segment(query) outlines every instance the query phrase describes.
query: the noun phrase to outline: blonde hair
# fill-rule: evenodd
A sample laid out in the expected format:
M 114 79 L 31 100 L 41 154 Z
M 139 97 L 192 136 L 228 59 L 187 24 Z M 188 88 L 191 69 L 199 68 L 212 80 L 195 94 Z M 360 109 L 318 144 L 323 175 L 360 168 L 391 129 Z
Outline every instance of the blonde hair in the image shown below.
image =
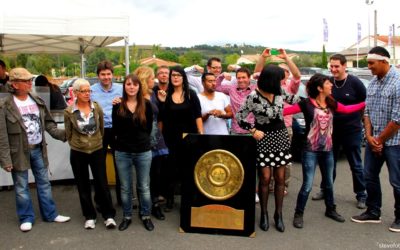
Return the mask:
M 154 70 L 151 68 L 147 66 L 139 66 L 134 72 L 135 75 L 137 76 L 141 83 L 142 87 L 142 91 L 143 95 L 152 94 L 152 89 L 149 89 L 148 85 L 148 81 L 150 77 L 155 77 Z

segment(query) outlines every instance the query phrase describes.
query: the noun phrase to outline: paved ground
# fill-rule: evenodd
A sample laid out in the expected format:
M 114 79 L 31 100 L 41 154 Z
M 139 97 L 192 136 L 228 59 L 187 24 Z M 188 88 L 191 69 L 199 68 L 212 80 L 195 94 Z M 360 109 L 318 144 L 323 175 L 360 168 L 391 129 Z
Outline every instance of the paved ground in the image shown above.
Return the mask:
M 284 202 L 284 220 L 287 230 L 283 233 L 276 231 L 272 222 L 269 232 L 263 232 L 256 226 L 256 238 L 184 233 L 178 233 L 179 223 L 179 214 L 177 210 L 166 214 L 167 218 L 164 222 L 153 219 L 156 229 L 152 232 L 147 232 L 138 219 L 134 219 L 133 223 L 124 233 L 117 230 L 106 230 L 100 219 L 97 224 L 96 229 L 89 231 L 83 228 L 84 218 L 82 217 L 76 188 L 70 185 L 53 185 L 53 194 L 60 213 L 72 217 L 71 221 L 65 224 L 47 223 L 37 219 L 32 231 L 28 233 L 23 233 L 19 231 L 17 218 L 15 214 L 14 191 L 0 191 L 0 249 L 146 249 L 279 249 L 387 249 L 400 248 L 400 234 L 393 233 L 387 230 L 393 219 L 393 209 L 394 203 L 391 188 L 388 183 L 387 170 L 383 169 L 381 180 L 383 187 L 382 224 L 358 224 L 350 221 L 350 217 L 362 212 L 355 207 L 355 201 L 352 189 L 351 173 L 346 162 L 342 160 L 338 167 L 338 176 L 335 185 L 335 193 L 338 210 L 346 219 L 345 223 L 337 223 L 324 216 L 324 201 L 312 201 L 310 196 L 305 215 L 305 227 L 300 230 L 293 227 L 292 222 L 296 196 L 301 184 L 301 164 L 295 163 L 292 169 L 292 179 L 290 184 L 289 193 Z M 321 176 L 317 173 L 312 194 L 316 192 Z M 117 224 L 121 221 L 121 208 L 117 206 Z M 257 222 L 259 217 L 259 205 L 256 206 Z M 269 210 L 274 211 L 273 202 L 270 202 Z M 35 198 L 35 207 L 38 215 L 37 203 Z M 269 201 L 273 201 L 272 194 Z

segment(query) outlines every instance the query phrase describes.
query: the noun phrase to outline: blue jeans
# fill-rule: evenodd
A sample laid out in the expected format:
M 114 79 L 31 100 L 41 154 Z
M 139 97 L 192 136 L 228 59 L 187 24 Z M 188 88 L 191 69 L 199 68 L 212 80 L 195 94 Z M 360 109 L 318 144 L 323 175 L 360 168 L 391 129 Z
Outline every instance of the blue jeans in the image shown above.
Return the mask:
M 352 173 L 353 187 L 353 191 L 356 195 L 356 200 L 366 200 L 366 190 L 363 170 L 363 166 L 361 156 L 361 150 L 362 134 L 361 130 L 351 134 L 341 134 L 337 133 L 337 132 L 333 134 L 333 144 L 334 164 L 333 181 L 336 177 L 336 165 L 339 155 L 341 147 L 342 147 L 348 161 Z M 324 179 L 322 179 L 321 184 L 321 189 L 323 192 Z
M 380 217 L 381 213 L 382 199 L 382 194 L 379 175 L 384 162 L 385 162 L 388 168 L 389 178 L 390 183 L 393 188 L 393 192 L 395 201 L 395 217 L 400 220 L 400 145 L 392 146 L 384 146 L 383 151 L 381 156 L 378 156 L 373 153 L 368 144 L 365 150 L 365 162 L 364 175 L 366 183 L 366 187 L 368 196 L 366 202 L 367 207 L 369 212 Z
M 121 194 L 123 213 L 124 217 L 132 217 L 132 207 L 133 187 L 132 189 L 133 179 L 132 181 L 133 166 L 136 170 L 136 178 L 137 176 L 136 185 L 138 194 L 140 210 L 139 212 L 140 216 L 150 216 L 152 203 L 151 204 L 150 185 L 150 170 L 151 166 L 152 154 L 150 150 L 149 151 L 138 153 L 132 153 L 119 151 L 115 151 L 115 154 L 117 165 L 118 174 L 120 179 L 121 187 Z
M 52 197 L 51 186 L 48 176 L 48 170 L 45 166 L 43 161 L 41 148 L 37 148 L 30 151 L 30 159 L 31 169 L 34 176 L 36 185 L 40 211 L 43 220 L 50 222 L 54 220 L 58 214 L 56 210 L 56 207 Z M 15 189 L 17 214 L 19 218 L 20 223 L 30 222 L 33 223 L 35 218 L 31 195 L 30 196 L 28 177 L 28 170 L 23 171 L 11 171 Z
M 333 189 L 333 170 L 334 166 L 333 157 L 333 152 L 331 151 L 326 152 L 322 151 L 317 152 L 309 151 L 304 150 L 303 154 L 302 161 L 303 183 L 300 190 L 297 198 L 297 202 L 295 211 L 299 213 L 304 213 L 305 208 L 309 195 L 311 191 L 317 163 L 323 164 L 323 168 L 321 168 L 322 175 L 326 181 L 325 180 L 324 192 L 325 204 L 327 208 L 332 208 L 336 205 L 334 204 Z

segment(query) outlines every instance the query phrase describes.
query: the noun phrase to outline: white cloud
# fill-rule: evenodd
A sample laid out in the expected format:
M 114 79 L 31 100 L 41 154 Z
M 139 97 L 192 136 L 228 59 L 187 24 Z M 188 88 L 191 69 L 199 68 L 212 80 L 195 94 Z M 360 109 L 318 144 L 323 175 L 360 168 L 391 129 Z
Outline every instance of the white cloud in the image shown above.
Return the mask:
M 322 19 L 326 18 L 329 30 L 329 40 L 326 46 L 328 51 L 339 51 L 356 42 L 357 38 L 357 23 L 361 23 L 363 37 L 368 35 L 368 13 L 370 17 L 371 29 L 373 35 L 373 9 L 378 10 L 378 34 L 387 35 L 389 31 L 389 25 L 400 26 L 400 16 L 398 12 L 400 5 L 400 0 L 375 0 L 373 6 L 367 6 L 364 0 L 305 0 L 299 1 L 287 0 L 271 1 L 249 0 L 245 1 L 217 0 L 190 1 L 184 0 L 112 0 L 38 0 L 34 1 L 26 0 L 5 1 L 4 6 L 11 10 L 19 6 L 24 6 L 23 12 L 32 13 L 50 14 L 82 12 L 90 13 L 95 12 L 99 15 L 108 15 L 122 12 L 130 16 L 130 43 L 141 44 L 160 44 L 164 46 L 191 46 L 199 44 L 249 44 L 300 50 L 321 51 L 323 42 L 323 30 Z M 396 29 L 396 33 L 400 34 L 400 29 Z

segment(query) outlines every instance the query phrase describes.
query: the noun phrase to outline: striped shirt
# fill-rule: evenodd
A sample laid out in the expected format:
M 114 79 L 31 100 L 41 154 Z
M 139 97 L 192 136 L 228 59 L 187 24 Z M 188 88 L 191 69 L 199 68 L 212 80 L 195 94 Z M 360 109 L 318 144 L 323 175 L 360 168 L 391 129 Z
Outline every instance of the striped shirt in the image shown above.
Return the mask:
M 364 115 L 369 117 L 372 125 L 372 132 L 374 137 L 378 137 L 381 132 L 385 129 L 389 122 L 394 122 L 400 125 L 400 74 L 392 66 L 387 74 L 380 79 L 375 76 L 371 81 L 367 89 L 366 107 Z M 398 130 L 397 133 L 391 138 L 385 142 L 385 146 L 391 146 L 400 145 L 400 134 Z

